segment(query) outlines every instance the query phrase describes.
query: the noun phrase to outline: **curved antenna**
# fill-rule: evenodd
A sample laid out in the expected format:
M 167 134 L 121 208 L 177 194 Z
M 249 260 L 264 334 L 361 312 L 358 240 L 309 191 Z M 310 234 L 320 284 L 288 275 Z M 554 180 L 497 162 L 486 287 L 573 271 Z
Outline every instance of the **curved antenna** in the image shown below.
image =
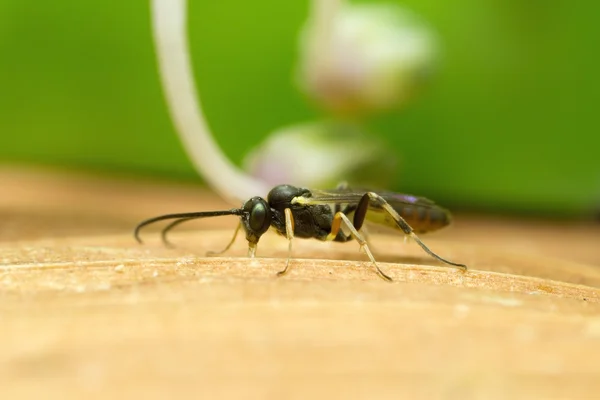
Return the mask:
M 176 225 L 180 222 L 184 222 L 185 220 L 209 217 L 232 215 L 240 216 L 244 213 L 242 209 L 232 209 L 230 210 L 217 211 L 195 212 L 185 213 L 167 214 L 151 218 L 143 221 L 137 225 L 134 231 L 134 237 L 139 243 L 143 243 L 139 235 L 141 228 L 156 222 L 171 219 L 181 220 L 175 224 L 173 223 L 167 227 L 169 229 Z
M 196 219 L 195 217 L 188 217 L 190 218 L 185 218 L 177 219 L 169 224 L 165 227 L 163 229 L 161 232 L 161 238 L 166 247 L 174 247 L 174 245 L 168 240 L 167 235 L 171 230 L 180 224 L 184 222 Z

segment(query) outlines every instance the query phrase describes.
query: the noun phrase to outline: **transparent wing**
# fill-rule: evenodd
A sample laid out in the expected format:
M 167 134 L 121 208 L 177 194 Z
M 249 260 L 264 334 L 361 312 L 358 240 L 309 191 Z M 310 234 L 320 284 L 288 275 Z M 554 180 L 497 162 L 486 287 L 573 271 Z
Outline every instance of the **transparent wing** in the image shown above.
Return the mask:
M 311 189 L 311 197 L 303 197 L 296 202 L 310 205 L 315 204 L 357 204 L 365 193 L 372 191 L 367 189 L 342 189 L 320 190 L 315 190 Z M 426 207 L 437 207 L 435 203 L 427 198 L 392 192 L 376 191 L 377 194 L 382 197 L 394 208 L 410 205 Z
M 392 192 L 377 191 L 376 194 L 381 198 L 410 226 L 417 232 L 422 233 L 439 229 L 449 224 L 451 220 L 450 213 L 430 200 L 422 197 Z M 314 205 L 321 204 L 330 206 L 333 211 L 342 211 L 351 217 L 363 196 L 370 191 L 366 189 L 333 189 L 331 190 L 311 190 L 309 195 L 296 198 L 293 202 L 302 205 Z M 402 230 L 399 221 L 383 207 L 381 203 L 369 201 L 368 208 L 365 218 L 368 223 Z

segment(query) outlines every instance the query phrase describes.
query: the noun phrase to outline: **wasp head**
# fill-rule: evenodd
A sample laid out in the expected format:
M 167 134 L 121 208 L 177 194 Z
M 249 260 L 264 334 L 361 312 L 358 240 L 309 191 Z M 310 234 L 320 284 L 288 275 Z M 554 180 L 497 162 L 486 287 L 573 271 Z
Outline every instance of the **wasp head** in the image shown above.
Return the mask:
M 272 218 L 272 212 L 266 200 L 261 197 L 253 197 L 245 203 L 242 209 L 243 211 L 241 218 L 242 224 L 246 233 L 246 238 L 249 244 L 249 252 L 250 256 L 254 256 L 256 246 L 261 236 L 267 231 L 270 226 Z

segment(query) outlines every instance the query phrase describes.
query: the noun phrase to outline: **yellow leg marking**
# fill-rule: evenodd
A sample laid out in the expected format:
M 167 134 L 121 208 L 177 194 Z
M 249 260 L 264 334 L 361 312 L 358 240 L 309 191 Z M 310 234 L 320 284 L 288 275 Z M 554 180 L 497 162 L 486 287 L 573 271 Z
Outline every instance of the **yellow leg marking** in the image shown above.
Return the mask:
M 286 236 L 288 240 L 288 257 L 286 263 L 285 268 L 277 273 L 278 276 L 282 276 L 288 272 L 292 253 L 292 241 L 294 237 L 294 221 L 292 213 L 290 209 L 286 207 L 285 211 L 286 223 Z
M 332 223 L 332 229 L 326 240 L 334 240 L 341 228 L 342 221 L 350 231 L 353 237 L 360 244 L 360 249 L 366 253 L 372 263 L 375 267 L 378 273 L 383 279 L 388 281 L 392 281 L 392 278 L 382 271 L 379 266 L 369 248 L 367 243 L 365 239 L 361 234 L 354 226 L 347 216 L 341 212 L 337 212 Z
M 228 244 L 223 250 L 215 252 L 216 251 L 209 251 L 205 254 L 208 256 L 215 256 L 220 255 L 228 251 L 231 247 L 235 241 L 238 234 L 241 228 L 242 224 L 243 223 L 239 222 L 234 232 L 233 236 Z
M 328 241 L 333 241 L 336 237 L 341 228 L 342 219 L 338 217 L 338 213 L 344 215 L 340 212 L 338 212 L 334 217 L 332 224 L 331 230 L 325 240 Z

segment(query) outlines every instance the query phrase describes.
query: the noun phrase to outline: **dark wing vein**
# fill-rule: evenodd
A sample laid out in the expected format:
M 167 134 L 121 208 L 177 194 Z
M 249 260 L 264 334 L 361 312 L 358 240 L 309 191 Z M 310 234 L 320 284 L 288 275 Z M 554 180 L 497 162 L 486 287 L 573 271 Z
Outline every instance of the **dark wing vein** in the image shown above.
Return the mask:
M 353 189 L 311 190 L 311 197 L 306 197 L 301 201 L 305 204 L 329 204 L 334 203 L 357 204 L 361 199 L 369 190 L 365 189 Z M 411 205 L 425 207 L 437 207 L 435 203 L 427 198 L 392 192 L 384 192 L 376 191 L 376 193 L 382 197 L 393 207 Z

